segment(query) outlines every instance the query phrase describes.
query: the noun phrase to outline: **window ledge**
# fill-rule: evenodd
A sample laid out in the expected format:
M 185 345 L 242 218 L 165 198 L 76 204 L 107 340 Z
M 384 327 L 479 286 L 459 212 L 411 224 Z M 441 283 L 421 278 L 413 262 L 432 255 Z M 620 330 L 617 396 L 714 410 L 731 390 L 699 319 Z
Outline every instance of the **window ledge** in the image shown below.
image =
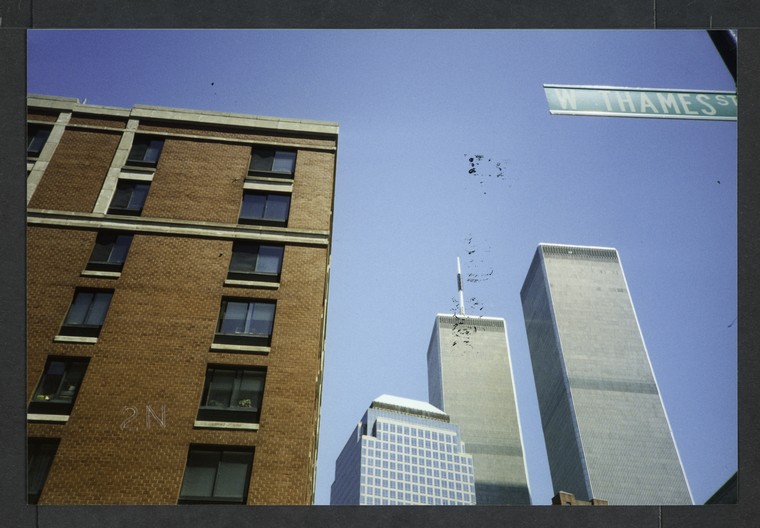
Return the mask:
M 55 422 L 62 423 L 67 423 L 69 419 L 69 415 L 40 414 L 36 413 L 27 413 L 27 420 L 30 421 Z
M 277 282 L 255 281 L 227 279 L 224 282 L 224 286 L 245 287 L 257 288 L 278 289 L 281 283 Z
M 83 270 L 80 274 L 80 276 L 87 276 L 107 278 L 118 278 L 121 276 L 121 272 L 102 271 L 88 270 Z
M 261 180 L 247 179 L 242 186 L 246 190 L 254 190 L 273 191 L 289 193 L 293 193 L 293 181 L 291 180 L 278 181 L 274 180 Z
M 194 421 L 194 427 L 202 428 L 221 429 L 253 430 L 259 430 L 259 424 L 232 422 L 204 421 L 199 420 Z
M 98 339 L 97 337 L 71 336 L 63 335 L 56 335 L 53 339 L 54 342 L 84 343 L 89 344 L 93 344 L 97 343 Z
M 125 167 L 120 170 L 119 179 L 123 179 L 143 181 L 152 181 L 155 173 L 155 168 L 147 169 L 143 168 L 129 167 Z
M 268 346 L 237 345 L 229 344 L 212 343 L 210 348 L 213 351 L 246 352 L 256 353 L 261 354 L 268 354 L 272 348 Z

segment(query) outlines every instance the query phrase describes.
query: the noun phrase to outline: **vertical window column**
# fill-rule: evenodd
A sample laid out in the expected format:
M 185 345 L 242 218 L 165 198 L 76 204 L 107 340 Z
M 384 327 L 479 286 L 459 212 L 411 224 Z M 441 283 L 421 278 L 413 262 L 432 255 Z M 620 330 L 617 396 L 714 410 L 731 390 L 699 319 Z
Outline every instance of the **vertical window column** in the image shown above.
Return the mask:
M 71 112 L 61 112 L 51 131 L 37 157 L 33 162 L 27 161 L 27 168 L 28 174 L 27 179 L 27 206 L 32 198 L 52 157 L 71 118 Z
M 133 144 L 135 133 L 139 124 L 139 119 L 129 119 L 107 174 L 104 180 L 100 194 L 93 209 L 93 213 L 97 213 L 106 214 L 116 189 L 122 169 L 126 163 Z
M 143 208 L 164 142 L 163 138 L 159 138 L 142 135 L 135 135 L 125 166 L 120 171 L 115 191 L 108 210 L 108 214 L 114 214 L 140 216 Z

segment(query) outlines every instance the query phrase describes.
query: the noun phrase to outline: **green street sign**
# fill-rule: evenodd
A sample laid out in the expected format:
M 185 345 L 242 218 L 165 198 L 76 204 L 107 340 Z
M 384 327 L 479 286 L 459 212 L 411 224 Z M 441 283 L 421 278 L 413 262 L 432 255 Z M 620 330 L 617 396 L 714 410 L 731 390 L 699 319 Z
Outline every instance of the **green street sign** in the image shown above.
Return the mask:
M 737 120 L 737 95 L 733 92 L 654 89 L 613 87 L 601 86 L 577 86 L 545 84 L 544 88 L 551 114 L 628 117 L 716 120 Z

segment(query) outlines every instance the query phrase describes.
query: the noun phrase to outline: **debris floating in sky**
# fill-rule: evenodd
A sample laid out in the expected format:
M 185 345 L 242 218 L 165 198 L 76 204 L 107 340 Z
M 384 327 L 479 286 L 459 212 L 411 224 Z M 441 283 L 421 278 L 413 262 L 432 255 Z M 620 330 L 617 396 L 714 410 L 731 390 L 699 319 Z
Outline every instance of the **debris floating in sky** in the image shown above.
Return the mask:
M 483 154 L 471 155 L 464 154 L 466 158 L 467 156 L 470 167 L 467 173 L 480 178 L 479 182 L 481 185 L 485 182 L 484 178 L 494 178 L 501 179 L 505 178 L 504 170 L 506 166 L 506 161 L 495 161 L 491 158 L 486 158 Z M 481 163 L 483 166 L 481 169 Z

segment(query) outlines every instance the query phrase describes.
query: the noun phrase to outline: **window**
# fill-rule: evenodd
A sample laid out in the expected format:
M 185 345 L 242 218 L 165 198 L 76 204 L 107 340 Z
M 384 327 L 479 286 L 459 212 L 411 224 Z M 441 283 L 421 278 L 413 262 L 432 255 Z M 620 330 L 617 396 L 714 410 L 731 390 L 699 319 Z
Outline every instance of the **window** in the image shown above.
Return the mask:
M 116 190 L 107 213 L 114 214 L 139 216 L 140 215 L 146 199 L 150 184 L 146 182 L 132 180 L 120 179 L 117 184 Z
M 95 337 L 99 335 L 102 326 L 111 301 L 112 291 L 83 289 L 77 289 L 73 301 L 60 331 L 60 335 Z
M 263 245 L 249 242 L 237 241 L 233 243 L 232 254 L 228 276 L 229 279 L 242 280 L 256 280 L 272 282 L 277 282 L 280 276 L 284 247 L 273 245 Z
M 180 495 L 180 503 L 213 503 L 246 504 L 248 489 L 253 460 L 253 448 L 246 448 L 195 446 L 191 446 L 189 452 Z
M 226 299 L 222 301 L 217 331 L 214 341 L 218 343 L 239 344 L 245 344 L 257 346 L 270 346 L 275 309 L 275 303 L 243 300 Z
M 90 270 L 111 271 L 121 271 L 129 248 L 133 237 L 131 234 L 105 231 L 98 233 L 93 250 L 88 263 L 86 269 Z
M 287 224 L 290 202 L 290 195 L 286 194 L 244 191 L 242 204 L 239 222 L 266 225 L 285 227 Z
M 27 472 L 28 504 L 37 504 L 41 494 L 58 447 L 59 439 L 37 438 L 29 438 L 27 452 L 28 456 L 27 463 Z
M 249 176 L 256 173 L 275 177 L 292 177 L 294 172 L 296 153 L 292 151 L 279 150 L 260 148 L 255 148 L 252 153 L 251 162 L 249 168 Z
M 207 370 L 204 390 L 197 418 L 199 420 L 230 422 L 259 423 L 266 371 L 259 369 L 210 366 Z
M 27 157 L 35 158 L 39 156 L 49 136 L 52 129 L 50 126 L 33 124 L 27 125 L 27 139 L 28 143 L 27 148 Z
M 34 393 L 28 408 L 28 413 L 45 414 L 70 415 L 72 409 L 86 370 L 89 360 L 85 358 L 51 357 L 47 361 L 43 375 Z
M 143 136 L 135 136 L 133 144 L 127 159 L 127 165 L 148 166 L 154 166 L 156 165 L 163 147 L 164 140 L 160 138 L 156 138 Z

